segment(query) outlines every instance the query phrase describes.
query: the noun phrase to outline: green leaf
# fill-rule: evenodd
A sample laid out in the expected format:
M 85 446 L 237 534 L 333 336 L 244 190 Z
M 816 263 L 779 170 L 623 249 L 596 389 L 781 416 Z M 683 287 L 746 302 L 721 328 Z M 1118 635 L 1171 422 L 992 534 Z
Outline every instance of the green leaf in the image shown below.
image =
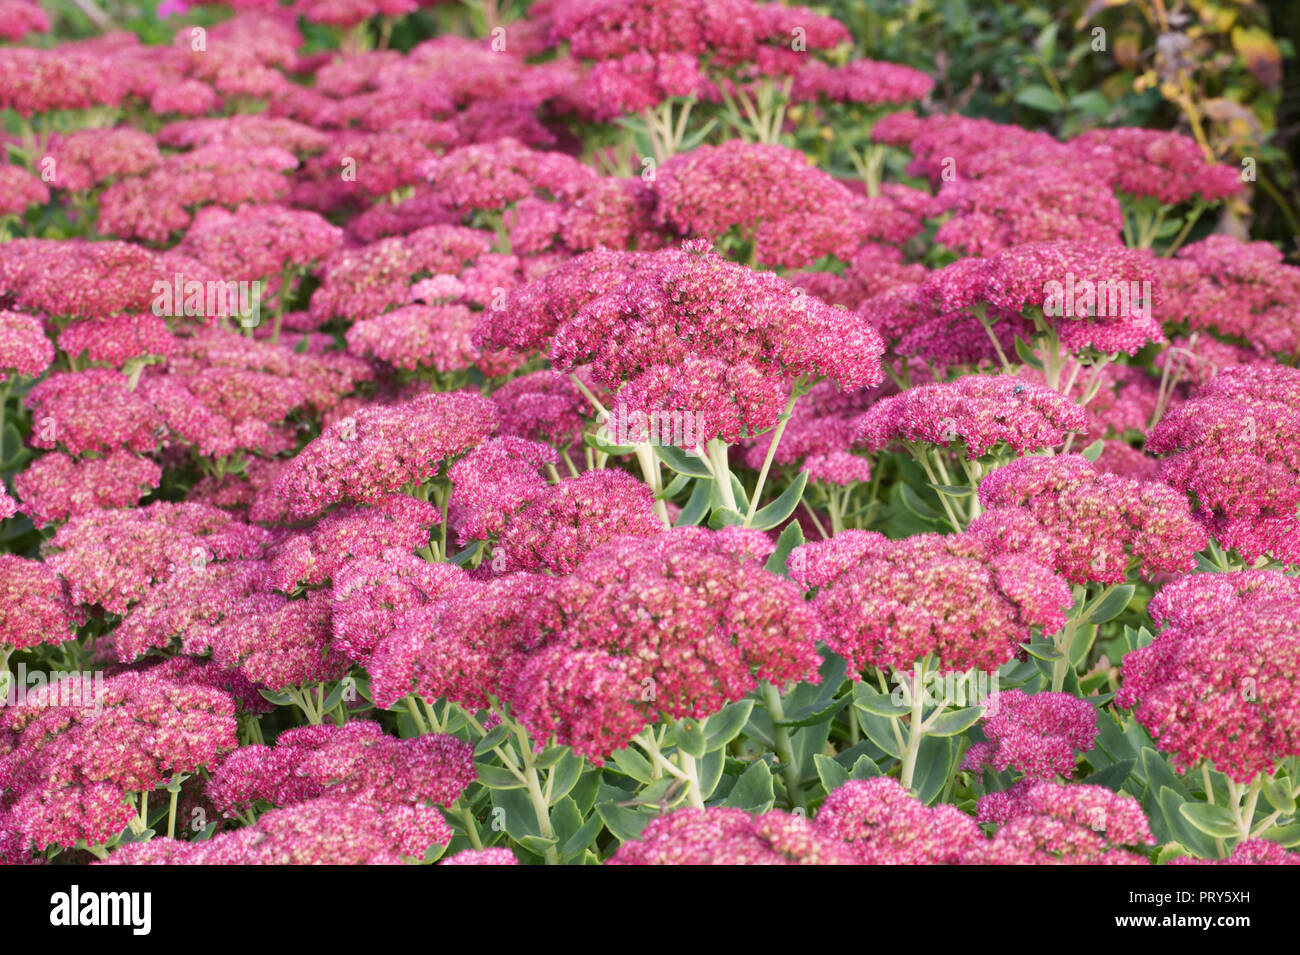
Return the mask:
M 1285 848 L 1289 849 L 1300 846 L 1300 822 L 1284 826 L 1274 826 L 1263 833 L 1263 837 L 1275 842 Z
M 800 502 L 809 477 L 807 471 L 800 471 L 788 488 L 775 500 L 755 512 L 752 527 L 761 530 L 770 530 L 785 522 L 793 513 Z
M 943 713 L 934 720 L 933 724 L 925 729 L 926 737 L 947 737 L 956 736 L 975 724 L 983 714 L 985 708 L 981 706 L 973 706 Z
M 1226 807 L 1209 805 L 1205 803 L 1193 802 L 1183 802 L 1179 808 L 1182 816 L 1199 830 L 1214 838 L 1231 838 L 1239 834 L 1233 815 Z
M 952 738 L 927 736 L 921 742 L 918 751 L 912 786 L 913 790 L 921 801 L 928 805 L 939 797 L 953 770 L 952 763 L 957 748 Z
M 753 761 L 741 775 L 727 797 L 722 804 L 729 807 L 739 808 L 752 814 L 766 812 L 771 809 L 775 799 L 772 774 L 766 761 L 759 759 Z
M 696 526 L 707 515 L 711 502 L 714 483 L 711 479 L 696 479 L 690 498 L 679 514 L 675 526 Z
M 4 429 L 0 441 L 0 464 L 7 464 L 17 459 L 24 450 L 21 433 L 11 420 L 5 423 Z
M 546 851 L 558 844 L 555 838 L 546 838 L 539 835 L 526 835 L 516 840 L 522 847 L 528 851 L 540 856 L 545 855 Z
M 1016 102 L 1044 112 L 1053 113 L 1060 112 L 1063 108 L 1062 101 L 1047 86 L 1034 84 L 1026 87 L 1019 92 L 1015 98 Z
M 754 699 L 746 699 L 729 704 L 717 713 L 709 717 L 704 725 L 705 733 L 705 751 L 710 752 L 724 747 L 743 731 L 755 704 Z
M 529 850 L 540 855 L 545 853 L 546 849 L 555 843 L 554 839 L 547 840 L 542 838 L 536 814 L 528 793 L 519 789 L 512 790 L 495 790 L 491 792 L 491 800 L 494 810 L 491 815 L 491 826 L 502 826 L 509 837 Z M 531 848 L 525 840 L 530 838 L 538 840 L 542 843 L 539 849 Z
M 1087 609 L 1085 618 L 1088 623 L 1101 624 L 1113 619 L 1121 614 L 1131 600 L 1136 589 L 1135 585 L 1129 584 L 1124 584 L 1117 587 L 1104 598 Z
M 684 474 L 677 474 L 669 484 L 656 494 L 656 500 L 671 500 L 677 496 L 692 480 L 691 476 Z
M 635 450 L 634 446 L 617 445 L 601 437 L 598 432 L 584 432 L 583 439 L 585 444 L 606 454 L 617 457 L 632 454 Z
M 514 775 L 504 768 L 485 762 L 476 762 L 475 767 L 478 773 L 477 782 L 492 790 L 507 790 L 523 788 L 525 784 Z
M 1111 104 L 1102 93 L 1095 90 L 1089 90 L 1069 98 L 1069 104 L 1072 109 L 1099 119 L 1105 119 L 1111 114 Z
M 862 780 L 876 777 L 883 774 L 877 763 L 868 756 L 862 755 L 856 760 L 850 773 L 850 778 L 854 780 Z
M 262 697 L 268 701 L 278 706 L 292 705 L 294 701 L 288 694 L 269 690 L 259 687 L 259 692 Z
M 1015 350 L 1022 363 L 1038 370 L 1043 370 L 1043 362 L 1036 354 L 1031 346 L 1018 336 L 1015 339 Z
M 566 797 L 555 802 L 549 813 L 549 818 L 557 845 L 563 844 L 577 832 L 582 826 L 584 821 L 582 815 L 573 799 Z
M 899 725 L 897 721 L 858 708 L 859 723 L 870 740 L 885 753 L 897 759 L 902 759 L 902 747 L 898 742 L 893 730 Z
M 854 684 L 853 690 L 855 707 L 863 711 L 880 717 L 897 718 L 910 712 L 909 707 L 894 702 L 891 696 L 883 694 L 877 691 L 864 681 Z
M 958 486 L 950 485 L 930 484 L 929 486 L 939 493 L 952 498 L 961 499 L 969 497 L 975 493 L 975 488 L 964 485 Z
M 901 497 L 905 507 L 912 513 L 921 518 L 932 521 L 939 519 L 940 514 L 920 497 L 910 484 L 902 484 L 900 490 Z
M 685 718 L 675 722 L 673 726 L 673 739 L 678 748 L 695 758 L 702 757 L 707 750 L 706 736 L 702 722 L 691 718 Z
M 1029 643 L 1020 645 L 1030 656 L 1048 663 L 1054 663 L 1065 658 L 1064 655 L 1050 643 L 1033 641 Z
M 624 749 L 615 751 L 610 755 L 619 771 L 643 784 L 650 784 L 653 779 L 653 769 L 649 759 L 630 746 Z
M 716 530 L 729 526 L 738 526 L 744 523 L 744 515 L 727 507 L 716 507 L 710 515 L 709 528 Z
M 1090 775 L 1083 781 L 1089 784 L 1096 785 L 1118 792 L 1127 780 L 1137 760 L 1131 758 L 1116 762 Z
M 490 752 L 504 741 L 511 731 L 508 723 L 502 722 L 491 730 L 475 745 L 474 756 L 481 756 Z
M 828 794 L 837 789 L 850 779 L 849 772 L 832 758 L 820 753 L 814 756 L 814 764 L 819 778 L 823 787 Z
M 690 454 L 677 447 L 670 445 L 656 446 L 652 447 L 656 456 L 676 472 L 695 477 L 711 478 L 711 473 L 698 455 Z
M 596 811 L 604 824 L 621 843 L 637 839 L 645 827 L 656 815 L 649 810 L 641 807 L 629 807 L 617 805 L 614 801 L 596 803 Z
M 1291 794 L 1291 782 L 1285 779 L 1279 780 L 1272 777 L 1264 777 L 1262 786 L 1265 797 L 1273 808 L 1281 811 L 1286 815 L 1292 815 L 1296 812 L 1297 806 L 1296 800 Z
M 722 777 L 727 757 L 724 747 L 711 750 L 698 760 L 696 766 L 701 798 L 705 800 L 709 799 L 717 787 Z
M 561 842 L 558 849 L 561 862 L 567 862 L 579 855 L 592 844 L 604 824 L 603 820 L 598 813 L 593 812 L 573 834 Z
M 553 805 L 568 794 L 574 787 L 582 773 L 584 765 L 584 758 L 576 754 L 566 746 L 560 760 L 552 767 L 547 781 L 551 794 L 549 803 Z
M 463 566 L 469 563 L 484 545 L 484 541 L 477 541 L 451 557 L 450 563 L 457 566 Z
M 806 542 L 800 525 L 797 521 L 789 524 L 782 532 L 778 539 L 776 548 L 765 564 L 765 569 L 769 572 L 789 577 L 788 560 L 792 550 Z
M 1104 440 L 1099 439 L 1081 451 L 1081 455 L 1091 463 L 1095 463 L 1098 459 L 1103 451 L 1105 446 Z

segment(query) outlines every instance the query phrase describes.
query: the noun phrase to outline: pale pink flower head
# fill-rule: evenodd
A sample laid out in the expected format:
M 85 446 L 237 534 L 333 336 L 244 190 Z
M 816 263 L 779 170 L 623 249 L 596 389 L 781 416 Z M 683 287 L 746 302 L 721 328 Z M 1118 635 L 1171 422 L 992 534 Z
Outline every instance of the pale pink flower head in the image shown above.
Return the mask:
M 1235 845 L 1229 858 L 1221 860 L 1206 860 L 1188 856 L 1184 856 L 1171 860 L 1170 864 L 1183 865 L 1300 865 L 1300 853 L 1288 851 L 1276 842 L 1266 838 L 1250 838 L 1241 840 Z
M 712 807 L 704 809 L 681 809 L 652 820 L 637 839 L 623 843 L 606 864 L 613 865 L 851 865 L 857 862 L 854 853 L 832 835 L 823 834 L 805 818 L 776 810 L 753 817 L 739 808 Z
M 116 107 L 127 91 L 127 79 L 120 67 L 108 57 L 97 53 L 72 49 L 40 49 L 25 47 L 0 47 L 0 109 L 13 109 L 22 117 L 62 110 L 76 110 L 99 106 Z
M 1177 573 L 1194 569 L 1196 553 L 1209 544 L 1203 527 L 1192 516 L 1185 495 L 1162 482 L 1133 480 L 1099 470 L 1081 455 L 1027 456 L 995 470 L 981 481 L 978 498 L 987 512 L 974 520 L 968 532 L 981 538 L 994 553 L 1019 550 L 1017 540 L 1004 534 L 1008 525 L 1020 533 L 1020 522 L 1005 523 L 1005 511 L 1026 512 L 1039 532 L 1055 544 L 1049 563 L 1072 583 L 1100 582 L 1121 583 L 1126 579 L 1131 555 L 1140 562 L 1146 577 L 1158 571 Z
M 592 168 L 563 153 L 532 150 L 515 140 L 507 138 L 490 143 L 470 145 L 454 150 L 441 158 L 426 161 L 419 170 L 433 188 L 452 208 L 464 213 L 476 210 L 498 210 L 536 194 L 561 197 L 598 176 Z
M 974 820 L 951 805 L 927 807 L 892 778 L 882 776 L 864 780 L 850 780 L 827 796 L 815 818 L 814 827 L 820 835 L 847 843 L 859 865 L 918 865 L 959 864 L 967 854 L 983 842 L 984 838 Z
M 925 98 L 934 87 L 934 80 L 923 72 L 903 65 L 866 59 L 855 59 L 843 66 L 833 68 L 818 60 L 810 60 L 795 76 L 790 95 L 793 101 L 823 99 L 835 102 L 856 103 L 872 106 L 901 104 Z
M 873 666 L 910 671 L 914 661 L 933 653 L 944 669 L 962 671 L 973 668 L 993 670 L 1017 656 L 1035 629 L 1050 635 L 1061 627 L 1072 598 L 1068 584 L 1048 567 L 1022 554 L 994 554 L 970 534 L 942 536 L 927 533 L 892 542 L 878 533 L 850 529 L 829 540 L 801 545 L 788 558 L 794 580 L 806 589 L 820 588 L 811 605 L 821 614 L 827 645 L 846 658 L 858 674 Z
M 987 766 L 997 773 L 1013 768 L 1029 779 L 1049 780 L 1058 775 L 1068 778 L 1074 774 L 1076 752 L 1087 752 L 1092 748 L 1097 732 L 1097 715 L 1091 704 L 1069 693 L 1043 692 L 1032 695 L 1014 689 L 991 694 L 985 702 L 985 713 L 979 725 L 989 742 L 975 744 L 967 752 L 961 768 L 979 771 Z
M 153 451 L 166 431 L 163 420 L 148 400 L 130 389 L 128 378 L 111 369 L 94 368 L 83 371 L 55 373 L 34 386 L 23 401 L 31 411 L 34 427 L 29 439 L 33 446 L 47 449 L 61 446 L 75 456 L 90 451 L 105 453 L 121 448 L 142 452 Z
M 451 372 L 474 367 L 481 355 L 470 340 L 476 317 L 463 305 L 415 305 L 403 306 L 376 317 L 355 322 L 345 335 L 349 351 L 360 356 L 381 359 L 397 368 L 412 371 L 419 367 L 430 367 L 440 372 Z
M 55 350 L 53 344 L 46 335 L 43 324 L 39 317 L 18 312 L 0 309 L 0 382 L 6 381 L 12 374 L 36 378 L 48 367 L 55 357 Z
M 125 127 L 81 130 L 53 138 L 46 158 L 53 161 L 51 184 L 58 188 L 81 193 L 116 178 L 144 174 L 163 161 L 153 136 L 143 131 Z
M 101 508 L 106 509 L 134 506 L 145 494 L 159 486 L 162 470 L 154 462 L 123 451 L 115 451 L 102 458 L 76 459 L 57 452 L 42 455 L 14 478 L 14 489 L 23 502 L 22 509 L 38 528 L 55 521 L 60 521 Z
M 71 638 L 78 621 L 70 602 L 68 589 L 54 569 L 43 563 L 7 553 L 0 555 L 0 635 L 0 644 L 12 649 L 25 649 L 43 643 L 60 643 Z
M 75 322 L 65 327 L 57 337 L 58 347 L 71 357 L 121 368 L 134 358 L 170 356 L 177 346 L 176 338 L 169 332 L 165 319 L 151 313 L 132 314 L 124 313 L 97 320 Z
M 1154 642 L 1123 657 L 1123 683 L 1115 702 L 1132 708 L 1159 748 L 1170 754 L 1176 767 L 1184 772 L 1209 759 L 1214 769 L 1243 785 L 1261 773 L 1271 773 L 1279 760 L 1300 754 L 1300 697 L 1294 675 L 1300 662 L 1300 582 L 1274 570 L 1190 575 L 1164 587 L 1151 601 L 1148 612 L 1161 628 Z
M 1053 390 L 1007 375 L 967 375 L 954 381 L 925 384 L 880 400 L 854 423 L 854 442 L 876 452 L 895 442 L 921 442 L 950 446 L 960 441 L 972 461 L 1004 445 L 1020 455 L 1061 444 L 1070 432 L 1082 430 L 1086 423 L 1085 411 L 1069 398 Z
M 172 680 L 149 671 L 95 679 L 76 673 L 27 693 L 24 702 L 4 709 L 0 722 L 8 737 L 5 755 L 0 756 L 0 772 L 21 834 L 40 850 L 50 845 L 72 847 L 79 839 L 95 846 L 118 834 L 137 812 L 136 793 L 150 792 L 178 773 L 193 774 L 236 746 L 235 702 L 229 694 L 209 686 Z
M 252 512 L 257 520 L 282 512 L 297 520 L 309 518 L 342 501 L 374 502 L 412 482 L 418 484 L 438 475 L 442 462 L 480 444 L 491 432 L 495 424 L 495 410 L 490 401 L 468 392 L 427 394 L 401 405 L 367 407 L 326 427 L 259 498 Z
M 518 860 L 513 851 L 507 848 L 488 848 L 484 849 L 467 849 L 439 862 L 440 865 L 519 865 Z
M 16 42 L 31 33 L 44 33 L 50 30 L 50 21 L 38 4 L 27 0 L 0 0 L 0 38 L 12 42 Z
M 22 216 L 29 206 L 48 203 L 50 197 L 49 189 L 43 181 L 20 167 L 12 165 L 0 165 L 0 215 L 13 215 Z

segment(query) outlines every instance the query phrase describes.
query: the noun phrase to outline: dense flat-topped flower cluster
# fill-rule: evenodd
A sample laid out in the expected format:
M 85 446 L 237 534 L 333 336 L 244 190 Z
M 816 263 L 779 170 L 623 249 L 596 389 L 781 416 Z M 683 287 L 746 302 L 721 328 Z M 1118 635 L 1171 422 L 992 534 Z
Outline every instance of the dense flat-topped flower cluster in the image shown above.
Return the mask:
M 1284 250 L 1215 227 L 1221 209 L 1245 209 L 1253 182 L 1178 129 L 1086 128 L 1067 138 L 938 109 L 935 76 L 861 55 L 863 37 L 821 9 L 761 0 L 556 0 L 462 5 L 421 0 L 257 0 L 159 8 L 176 42 L 152 46 L 120 31 L 59 43 L 73 25 L 28 0 L 0 3 L 0 516 L 0 863 L 170 864 L 1294 864 L 1300 772 L 1300 271 Z

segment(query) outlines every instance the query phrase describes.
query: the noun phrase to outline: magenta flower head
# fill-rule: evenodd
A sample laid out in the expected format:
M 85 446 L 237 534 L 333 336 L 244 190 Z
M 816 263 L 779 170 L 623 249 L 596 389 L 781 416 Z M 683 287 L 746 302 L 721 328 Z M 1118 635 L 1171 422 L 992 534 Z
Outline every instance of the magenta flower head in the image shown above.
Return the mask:
M 661 532 L 663 527 L 653 510 L 654 496 L 645 484 L 625 472 L 616 470 L 595 470 L 544 488 L 510 516 L 498 539 L 499 551 L 508 569 L 545 570 L 560 574 L 569 574 L 587 554 L 610 539 L 623 536 L 651 536 Z
M 1289 852 L 1276 842 L 1266 838 L 1250 838 L 1241 840 L 1235 845 L 1229 858 L 1221 860 L 1206 860 L 1188 856 L 1184 856 L 1171 860 L 1170 864 L 1179 865 L 1300 865 L 1300 853 Z
M 453 564 L 431 564 L 405 551 L 393 548 L 376 557 L 365 557 L 348 562 L 333 573 L 333 600 L 332 624 L 334 646 L 355 661 L 364 663 L 379 642 L 393 633 L 399 621 L 408 610 L 428 604 L 463 580 L 464 572 Z
M 43 181 L 17 166 L 9 165 L 0 165 L 0 215 L 11 215 L 22 216 L 29 206 L 48 203 L 50 198 L 49 190 Z
M 793 101 L 823 99 L 836 102 L 857 103 L 873 106 L 884 105 L 895 105 L 926 98 L 934 87 L 934 80 L 926 74 L 903 65 L 866 59 L 856 59 L 840 67 L 831 67 L 817 60 L 811 60 L 795 76 L 790 95 Z
M 569 449 L 580 437 L 591 409 L 586 399 L 568 376 L 549 369 L 544 369 L 508 380 L 490 396 L 498 409 L 500 433 L 549 444 L 560 449 Z M 581 379 L 589 378 L 582 368 L 575 371 Z M 597 394 L 600 387 L 592 388 L 594 382 L 586 381 L 587 387 Z
M 355 322 L 346 334 L 349 351 L 360 356 L 378 358 L 400 369 L 412 371 L 419 367 L 430 367 L 440 372 L 463 370 L 475 366 L 481 355 L 472 343 L 471 334 L 475 324 L 474 314 L 464 305 L 406 305 L 376 317 Z
M 954 381 L 926 384 L 880 400 L 854 422 L 854 442 L 876 452 L 894 442 L 923 442 L 948 446 L 960 440 L 964 444 L 967 456 L 973 460 L 1003 444 L 1020 454 L 1060 445 L 1068 433 L 1081 430 L 1086 426 L 1085 412 L 1066 395 L 1010 375 L 968 375 Z
M 449 735 L 431 734 L 403 740 L 385 735 L 378 723 L 359 720 L 340 726 L 325 725 L 296 728 L 281 733 L 274 746 L 244 746 L 226 758 L 213 772 L 206 791 L 218 809 L 226 813 L 245 811 L 259 801 L 282 807 L 325 796 L 385 804 L 418 806 L 430 803 L 450 805 L 476 777 L 471 745 Z
M 79 839 L 96 846 L 119 833 L 139 810 L 128 801 L 141 792 L 151 792 L 177 773 L 194 773 L 213 764 L 219 755 L 236 747 L 235 703 L 229 694 L 208 686 L 172 681 L 161 674 L 128 672 L 107 679 L 75 673 L 28 693 L 24 702 L 5 709 L 0 719 L 6 737 L 0 771 L 20 832 L 40 850 L 50 845 L 73 846 Z
M 681 809 L 652 820 L 637 839 L 623 843 L 606 864 L 613 865 L 853 865 L 858 861 L 852 850 L 834 835 L 823 833 L 801 816 L 775 811 L 753 816 L 739 809 L 713 807 L 704 809 Z
M 95 368 L 83 371 L 56 373 L 36 384 L 23 400 L 31 411 L 34 425 L 30 440 L 34 446 L 47 449 L 61 446 L 75 456 L 90 451 L 106 453 L 122 448 L 137 452 L 153 451 L 166 431 L 163 419 L 145 397 L 131 390 L 128 378 L 111 369 Z
M 679 528 L 652 537 L 617 537 L 593 551 L 566 577 L 558 578 L 537 604 L 537 625 L 548 633 L 544 647 L 531 654 L 519 672 L 510 698 L 520 719 L 537 741 L 552 736 L 595 761 L 626 745 L 646 725 L 658 719 L 704 717 L 753 691 L 759 679 L 781 684 L 794 680 L 817 682 L 820 657 L 815 646 L 822 629 L 797 586 L 764 570 L 762 563 L 774 545 L 762 533 L 731 528 L 716 533 L 698 528 Z
M 829 540 L 796 547 L 789 560 L 793 579 L 806 589 L 820 588 L 811 605 L 821 614 L 827 644 L 859 674 L 871 666 L 910 671 L 915 661 L 934 653 L 944 670 L 995 669 L 1016 656 L 1035 628 L 1048 635 L 1061 627 L 1072 600 L 1069 586 L 1048 567 L 1024 555 L 993 554 L 975 536 L 922 534 L 893 542 L 878 533 L 850 529 Z
M 1293 305 L 1300 293 L 1300 268 L 1285 264 L 1283 252 L 1268 242 L 1243 242 L 1231 236 L 1216 234 L 1181 248 L 1174 260 L 1161 260 L 1161 279 L 1168 297 L 1165 321 L 1187 321 L 1192 329 L 1213 329 L 1244 341 L 1252 353 L 1292 355 L 1300 346 L 1300 319 Z
M 994 312 L 1018 316 L 1025 308 L 1039 309 L 1065 349 L 1074 352 L 1089 346 L 1103 352 L 1122 352 L 1132 355 L 1149 342 L 1164 342 L 1160 321 L 1162 298 L 1153 256 L 1146 250 L 1101 243 L 1064 240 L 1023 244 L 998 253 L 989 259 L 983 298 Z
M 1240 783 L 1248 783 L 1260 773 L 1271 773 L 1277 762 L 1300 753 L 1300 699 L 1294 675 L 1300 662 L 1300 582 L 1274 570 L 1190 575 L 1166 586 L 1150 601 L 1149 613 L 1162 628 L 1152 644 L 1124 656 L 1123 681 L 1116 703 L 1132 708 L 1161 751 L 1169 753 L 1182 772 L 1208 759 L 1219 772 Z
M 53 569 L 43 563 L 7 553 L 0 556 L 0 645 L 10 649 L 25 649 L 46 642 L 56 644 L 71 638 L 78 621 L 69 599 L 68 588 Z
M 480 444 L 491 432 L 495 424 L 495 408 L 489 400 L 468 392 L 425 394 L 408 403 L 391 406 L 368 406 L 326 427 L 321 434 L 299 453 L 273 486 L 260 496 L 251 513 L 259 521 L 283 512 L 295 519 L 307 519 L 342 501 L 375 502 L 409 483 L 420 483 L 436 476 L 442 462 Z
M 872 327 L 852 313 L 814 300 L 772 273 L 755 271 L 725 261 L 702 242 L 691 242 L 682 250 L 666 250 L 608 263 L 605 253 L 590 253 L 598 264 L 610 264 L 594 296 L 581 287 L 568 289 L 570 311 L 560 315 L 549 357 L 562 371 L 590 362 L 593 377 L 613 388 L 654 365 L 680 365 L 688 358 L 708 359 L 733 365 L 750 364 L 780 383 L 785 377 L 808 376 L 829 378 L 846 391 L 882 382 L 880 359 L 885 345 Z M 568 281 L 577 280 L 584 272 L 575 268 Z M 629 269 L 620 277 L 613 271 Z
M 551 585 L 547 578 L 526 574 L 512 574 L 487 582 L 468 580 L 442 594 L 436 602 L 409 611 L 399 620 L 392 635 L 380 641 L 367 664 L 375 705 L 388 709 L 412 692 L 430 703 L 443 697 L 474 710 L 489 707 L 489 697 L 503 698 L 513 686 L 514 675 L 543 637 L 536 625 L 534 607 L 540 597 Z
M 0 38 L 14 43 L 30 33 L 40 33 L 49 32 L 50 22 L 46 14 L 36 3 L 25 0 L 0 0 Z
M 1070 142 L 1113 165 L 1113 184 L 1118 191 L 1137 197 L 1152 196 L 1165 205 L 1175 205 L 1199 195 L 1205 201 L 1214 202 L 1243 192 L 1240 168 L 1207 162 L 1201 149 L 1192 139 L 1179 133 L 1133 127 L 1121 127 L 1116 129 L 1090 130 L 1073 138 Z
M 329 796 L 266 812 L 251 827 L 216 834 L 205 842 L 190 843 L 158 837 L 116 850 L 104 864 L 231 865 L 393 865 L 422 860 L 432 846 L 449 844 L 453 835 L 439 808 L 428 806 L 387 806 L 363 799 L 336 799 Z
M 865 780 L 850 780 L 828 795 L 817 814 L 813 826 L 820 835 L 846 842 L 861 865 L 913 865 L 958 864 L 985 840 L 974 820 L 949 804 L 929 808 L 909 793 L 893 778 L 881 776 Z
M 978 802 L 978 822 L 999 824 L 997 834 L 966 861 L 975 864 L 1147 864 L 1146 858 L 1124 847 L 1155 845 L 1146 816 L 1137 800 L 1099 786 L 1083 784 L 1065 785 L 1024 780 L 1008 790 L 987 795 Z
M 458 529 L 458 540 L 462 546 L 474 539 L 484 539 L 500 531 L 508 517 L 528 500 L 545 490 L 547 483 L 540 469 L 557 462 L 555 451 L 547 445 L 514 436 L 490 438 L 456 462 L 447 472 L 452 488 L 449 504 L 449 521 Z
M 989 742 L 973 744 L 967 753 L 961 768 L 978 771 L 988 767 L 997 773 L 1013 768 L 1029 779 L 1049 780 L 1058 775 L 1069 778 L 1074 773 L 1076 752 L 1086 752 L 1092 749 L 1097 732 L 1097 717 L 1094 708 L 1088 702 L 1068 693 L 1044 692 L 1028 695 L 1017 689 L 993 693 L 987 699 L 985 712 L 980 725 Z
M 0 383 L 15 374 L 36 378 L 48 367 L 55 357 L 54 345 L 46 335 L 42 321 L 36 316 L 0 309 Z
M 519 865 L 518 860 L 514 852 L 507 848 L 488 848 L 486 849 L 466 849 L 454 855 L 439 862 L 440 865 Z
M 165 319 L 150 313 L 134 314 L 124 313 L 102 319 L 77 322 L 66 326 L 59 334 L 57 340 L 59 348 L 72 358 L 80 358 L 121 368 L 134 358 L 154 357 L 165 358 L 177 348 L 177 339 L 169 332 Z
M 108 56 L 69 49 L 41 49 L 22 47 L 0 48 L 0 109 L 14 109 L 22 118 L 58 110 L 76 110 L 99 106 L 116 107 L 126 93 L 127 80 L 122 70 Z
M 808 164 L 805 155 L 783 146 L 754 144 L 733 140 L 721 146 L 702 146 L 666 161 L 657 172 L 655 187 L 659 200 L 657 215 L 663 225 L 681 235 L 708 238 L 716 242 L 730 233 L 753 247 L 753 259 L 768 266 L 801 267 L 830 254 L 847 261 L 860 243 L 860 229 L 854 209 L 854 196 L 826 173 Z
M 38 528 L 55 521 L 60 521 L 101 508 L 106 509 L 134 506 L 150 490 L 159 487 L 162 471 L 156 463 L 123 451 L 114 451 L 103 458 L 78 460 L 57 452 L 42 455 L 13 479 L 15 491 L 23 502 L 22 509 Z
M 1130 554 L 1141 563 L 1146 576 L 1158 571 L 1176 573 L 1194 569 L 1196 553 L 1209 544 L 1203 528 L 1192 516 L 1185 495 L 1161 482 L 1132 480 L 1097 469 L 1082 455 L 1027 456 L 993 471 L 981 481 L 978 498 L 987 512 L 974 520 L 968 532 L 981 538 L 994 552 L 1027 550 L 1044 557 L 1039 546 L 1024 547 L 1022 535 L 1028 534 L 1034 542 L 1049 541 L 1048 564 L 1073 583 L 1099 582 L 1123 583 L 1129 570 Z
M 1171 485 L 1195 496 L 1199 511 L 1209 520 L 1211 530 L 1222 545 L 1236 549 L 1250 562 L 1265 554 L 1285 563 L 1300 562 L 1300 451 L 1300 369 L 1237 365 L 1226 368 L 1196 391 L 1189 401 L 1171 410 L 1151 433 L 1146 449 L 1163 456 L 1160 476 Z
M 420 171 L 438 194 L 456 210 L 465 213 L 475 210 L 497 210 L 537 194 L 559 197 L 570 194 L 582 185 L 597 178 L 596 172 L 590 167 L 563 153 L 532 150 L 515 140 L 507 138 L 494 142 L 467 146 L 454 150 L 442 158 L 425 161 Z
M 605 424 L 616 443 L 647 441 L 693 449 L 715 438 L 730 444 L 775 426 L 788 401 L 782 381 L 747 363 L 732 364 L 720 359 L 687 356 L 679 365 L 652 365 L 630 380 L 614 399 L 614 429 Z
M 99 605 L 111 613 L 124 614 L 129 606 L 139 601 L 155 582 L 165 579 L 184 565 L 199 566 L 215 561 L 260 558 L 268 536 L 263 529 L 247 525 L 223 510 L 201 504 L 160 502 L 132 510 L 97 510 L 72 518 L 44 546 L 47 563 L 68 582 L 74 604 L 89 606 Z
M 378 316 L 390 307 L 408 303 L 410 285 L 421 278 L 445 273 L 459 274 L 468 263 L 489 250 L 491 246 L 490 234 L 450 225 L 433 225 L 400 237 L 388 238 L 357 249 L 339 249 L 324 263 L 322 283 L 313 295 L 309 306 L 312 316 L 322 322 L 336 316 L 352 321 Z
M 223 277 L 237 281 L 268 280 L 268 293 L 278 291 L 282 272 L 294 267 L 301 267 L 324 260 L 342 244 L 343 232 L 316 213 L 273 205 L 242 207 L 231 213 L 217 207 L 208 207 L 200 211 L 179 246 L 184 253 L 206 264 Z
M 83 192 L 120 177 L 142 175 L 163 161 L 154 137 L 143 131 L 126 127 L 115 128 L 81 130 L 52 138 L 48 158 L 53 161 L 51 183 L 58 188 L 74 192 Z

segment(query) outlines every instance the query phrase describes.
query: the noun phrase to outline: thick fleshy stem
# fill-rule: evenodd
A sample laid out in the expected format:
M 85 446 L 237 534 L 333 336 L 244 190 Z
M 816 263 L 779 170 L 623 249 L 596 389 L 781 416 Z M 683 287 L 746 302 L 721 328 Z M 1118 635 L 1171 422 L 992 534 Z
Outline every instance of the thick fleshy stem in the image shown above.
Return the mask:
M 539 832 L 543 839 L 554 840 L 555 836 L 549 815 L 549 804 L 541 785 L 531 744 L 526 731 L 519 724 L 514 723 L 513 728 L 517 737 L 522 776 L 535 814 Z M 553 845 L 546 849 L 544 856 L 548 865 L 559 865 L 558 849 Z
M 717 438 L 711 438 L 707 445 L 707 450 L 723 506 L 733 511 L 739 511 L 731 482 L 728 459 L 728 445 L 724 442 Z
M 807 800 L 802 785 L 800 770 L 794 755 L 789 727 L 787 725 L 780 693 L 777 687 L 770 682 L 762 681 L 761 686 L 763 701 L 773 725 L 773 736 L 775 748 L 790 801 L 793 807 L 807 812 Z
M 911 791 L 920 747 L 925 735 L 924 719 L 925 677 L 929 657 L 915 663 L 910 681 L 899 681 L 907 688 L 909 708 L 909 720 L 907 742 L 901 765 L 899 783 L 906 789 Z
M 792 390 L 790 398 L 778 424 L 775 429 L 761 468 L 757 483 L 752 494 L 749 508 L 743 526 L 747 528 L 751 526 L 760 501 L 762 492 L 771 468 L 778 445 L 792 414 L 793 408 L 800 394 L 797 384 Z

